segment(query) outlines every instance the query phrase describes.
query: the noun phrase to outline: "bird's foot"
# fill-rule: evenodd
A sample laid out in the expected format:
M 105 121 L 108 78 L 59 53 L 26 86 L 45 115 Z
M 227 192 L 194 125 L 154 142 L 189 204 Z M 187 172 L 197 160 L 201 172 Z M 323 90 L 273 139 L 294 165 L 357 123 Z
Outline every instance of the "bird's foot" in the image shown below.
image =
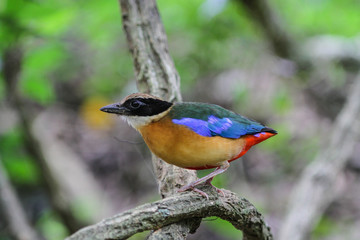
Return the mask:
M 221 194 L 224 198 L 225 196 L 225 194 L 222 189 L 220 189 L 211 184 L 219 194 Z
M 216 187 L 211 183 L 212 179 L 212 178 L 208 180 L 207 179 L 206 183 L 213 187 L 216 191 L 224 197 L 225 197 L 225 194 L 222 189 L 220 189 Z
M 208 194 L 192 185 L 193 184 L 188 184 L 190 185 L 187 185 L 179 189 L 178 188 L 178 192 L 184 192 L 188 190 L 192 190 L 207 198 L 208 201 L 209 199 L 209 198 Z M 222 189 L 220 189 L 214 186 L 211 182 L 212 181 L 206 181 L 206 183 L 213 187 L 216 191 L 224 197 L 225 197 L 225 194 Z
M 179 189 L 178 188 L 178 192 L 183 192 L 189 190 L 191 190 L 198 193 L 204 197 L 208 198 L 206 199 L 209 200 L 209 198 L 208 194 L 192 185 L 193 184 L 188 184 L 190 185 L 187 185 Z
M 206 197 L 208 201 L 209 199 L 209 198 L 208 194 L 201 190 L 194 187 L 193 189 L 192 187 L 192 190 L 198 193 L 204 197 Z

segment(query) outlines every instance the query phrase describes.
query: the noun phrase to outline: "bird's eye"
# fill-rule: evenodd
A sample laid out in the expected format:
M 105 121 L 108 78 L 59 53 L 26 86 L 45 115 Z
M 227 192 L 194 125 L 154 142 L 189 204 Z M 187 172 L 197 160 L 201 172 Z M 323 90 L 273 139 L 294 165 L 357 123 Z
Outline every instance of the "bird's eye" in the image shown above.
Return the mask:
M 137 101 L 133 101 L 130 103 L 130 107 L 134 109 L 140 108 L 139 107 L 143 104 L 141 102 Z

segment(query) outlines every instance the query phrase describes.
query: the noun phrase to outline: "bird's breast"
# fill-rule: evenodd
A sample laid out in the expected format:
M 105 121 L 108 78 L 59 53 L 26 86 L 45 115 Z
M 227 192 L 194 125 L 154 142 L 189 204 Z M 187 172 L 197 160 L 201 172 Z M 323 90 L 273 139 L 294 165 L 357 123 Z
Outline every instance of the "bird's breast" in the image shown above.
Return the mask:
M 185 126 L 176 124 L 172 122 L 170 117 L 165 117 L 160 120 L 138 128 L 146 143 L 153 153 L 165 161 L 169 163 L 180 167 L 192 169 L 202 169 L 211 168 L 219 166 L 221 162 L 231 160 L 240 154 L 247 144 L 245 138 L 234 139 L 224 138 L 219 136 L 211 137 L 202 136 L 196 133 Z

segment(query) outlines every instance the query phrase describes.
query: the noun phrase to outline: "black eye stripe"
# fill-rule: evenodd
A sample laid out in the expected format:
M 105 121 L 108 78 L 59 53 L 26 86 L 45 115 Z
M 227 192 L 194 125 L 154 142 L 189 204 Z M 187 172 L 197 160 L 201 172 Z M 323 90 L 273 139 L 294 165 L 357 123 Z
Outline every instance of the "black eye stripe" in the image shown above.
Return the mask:
M 172 104 L 172 103 L 158 99 L 152 98 L 131 98 L 133 99 L 129 99 L 123 103 L 123 107 L 124 106 L 129 109 L 129 115 L 138 116 L 151 116 L 156 115 L 166 110 L 173 105 Z

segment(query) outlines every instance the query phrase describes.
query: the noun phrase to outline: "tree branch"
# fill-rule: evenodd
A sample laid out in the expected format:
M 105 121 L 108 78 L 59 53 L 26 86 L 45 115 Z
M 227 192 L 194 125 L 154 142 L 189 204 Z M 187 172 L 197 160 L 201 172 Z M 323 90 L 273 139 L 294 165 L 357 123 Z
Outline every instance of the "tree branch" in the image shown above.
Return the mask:
M 148 230 L 161 228 L 167 225 L 188 219 L 216 216 L 228 221 L 236 228 L 243 231 L 245 240 L 268 240 L 272 239 L 271 233 L 262 216 L 250 202 L 243 198 L 239 198 L 231 192 L 224 189 L 225 197 L 219 197 L 219 194 L 210 186 L 204 185 L 199 188 L 209 194 L 209 200 L 193 192 L 187 192 L 175 195 L 153 203 L 148 203 L 104 220 L 96 224 L 83 229 L 69 237 L 65 240 L 79 240 L 92 239 L 97 240 L 104 239 L 111 240 L 128 238 L 136 233 Z
M 360 75 L 359 73 L 350 93 L 347 102 L 341 112 L 336 119 L 332 131 L 329 143 L 326 147 L 304 171 L 298 184 L 294 190 L 293 196 L 289 204 L 290 210 L 285 219 L 280 236 L 280 240 L 288 240 L 286 239 L 299 240 L 306 239 L 308 234 L 312 228 L 318 221 L 328 205 L 338 196 L 338 185 L 345 164 L 351 155 L 355 146 L 356 141 L 360 139 Z
M 31 227 L 27 220 L 27 217 L 15 192 L 9 181 L 6 173 L 3 167 L 0 158 L 0 206 L 5 215 L 8 222 L 9 230 L 10 228 L 11 233 L 16 240 L 35 240 L 39 239 L 39 237 L 35 230 Z
M 124 30 L 126 34 L 128 44 L 133 57 L 137 82 L 138 88 L 141 92 L 150 93 L 164 98 L 170 101 L 181 101 L 180 86 L 180 79 L 168 51 L 167 39 L 160 17 L 155 0 L 119 0 L 121 8 Z
M 139 91 L 152 94 L 160 97 L 169 101 L 181 101 L 180 86 L 180 79 L 168 51 L 167 39 L 157 7 L 155 0 L 119 0 L 122 15 L 123 25 L 129 47 L 133 57 L 136 78 Z M 152 159 L 159 186 L 160 193 L 163 198 L 174 194 L 178 188 L 191 182 L 196 179 L 196 172 L 180 168 L 173 165 L 170 165 L 153 155 Z M 186 236 L 194 227 L 200 224 L 200 219 L 193 219 L 193 221 L 180 222 L 174 225 L 169 226 L 161 232 L 159 231 L 150 236 L 149 239 L 158 238 L 154 235 L 172 235 L 174 239 L 176 235 Z

